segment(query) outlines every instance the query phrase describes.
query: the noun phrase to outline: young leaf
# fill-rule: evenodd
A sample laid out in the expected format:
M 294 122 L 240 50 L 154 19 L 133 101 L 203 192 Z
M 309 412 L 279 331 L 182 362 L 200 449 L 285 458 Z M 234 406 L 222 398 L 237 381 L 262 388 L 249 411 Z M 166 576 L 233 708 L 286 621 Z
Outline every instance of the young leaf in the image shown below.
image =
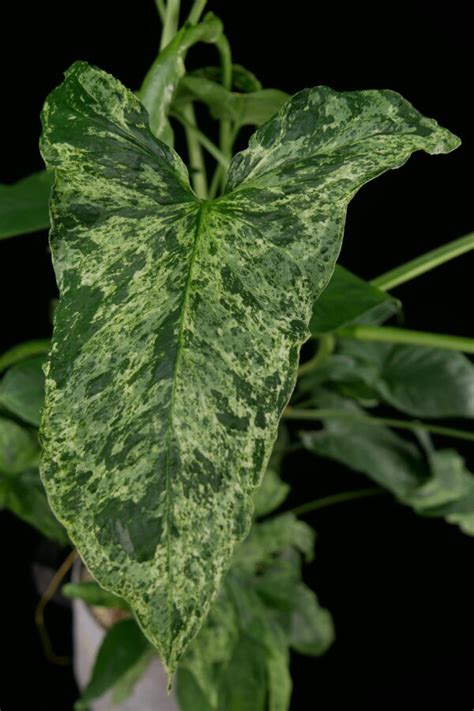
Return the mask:
M 211 80 L 191 75 L 181 78 L 174 104 L 178 108 L 194 100 L 198 100 L 206 105 L 214 118 L 231 120 L 237 129 L 245 125 L 260 126 L 271 118 L 290 97 L 284 92 L 273 89 L 262 89 L 248 93 L 242 93 L 230 92 L 220 84 Z
M 63 586 L 61 590 L 64 596 L 71 599 L 79 598 L 89 605 L 101 607 L 114 608 L 130 611 L 130 607 L 127 602 L 118 596 L 102 588 L 94 581 L 86 581 L 78 583 L 68 583 Z
M 202 22 L 196 25 L 186 25 L 180 30 L 173 39 L 159 54 L 146 76 L 139 92 L 140 98 L 149 113 L 149 123 L 152 133 L 167 144 L 172 144 L 173 138 L 172 130 L 168 120 L 168 112 L 179 81 L 185 73 L 184 61 L 189 48 L 198 42 L 215 42 L 222 32 L 222 24 L 212 13 L 208 13 Z
M 262 89 L 261 83 L 254 73 L 239 64 L 232 64 L 232 88 L 237 92 L 249 93 L 258 91 Z M 190 76 L 209 80 L 222 85 L 224 80 L 222 66 L 206 66 L 187 72 L 186 76 Z
M 44 398 L 44 374 L 42 369 L 46 356 L 42 355 L 26 360 L 10 368 L 4 376 L 0 383 L 0 405 L 29 424 L 38 426 L 40 421 L 40 413 Z
M 313 304 L 331 276 L 340 246 L 347 203 L 362 184 L 404 163 L 413 151 L 445 152 L 457 147 L 458 140 L 431 120 L 425 119 L 397 94 L 383 90 L 339 94 L 323 86 L 298 93 L 251 140 L 248 149 L 233 159 L 224 196 L 212 201 L 200 202 L 190 189 L 185 168 L 176 153 L 151 135 L 147 113 L 136 97 L 111 76 L 82 62 L 68 70 L 64 83 L 49 96 L 43 114 L 42 154 L 58 177 L 53 191 L 51 247 L 61 298 L 57 308 L 42 423 L 42 474 L 55 512 L 67 528 L 91 572 L 101 585 L 126 598 L 170 671 L 202 624 L 236 543 L 247 533 L 252 515 L 252 495 L 267 465 L 280 417 L 294 387 L 300 347 L 307 337 Z
M 12 185 L 0 185 L 0 240 L 6 238 L 33 232 L 48 228 L 50 223 L 48 207 L 50 193 L 53 180 L 52 174 L 43 171 L 31 175 Z
M 366 323 L 381 323 L 398 311 L 400 305 L 397 300 L 358 277 L 342 267 L 337 265 L 333 275 L 328 285 L 316 303 L 310 325 L 310 329 L 313 335 L 334 331 L 356 320 L 362 320 Z
M 133 619 L 118 621 L 107 633 L 98 652 L 91 678 L 80 699 L 75 705 L 75 711 L 81 711 L 87 709 L 91 701 L 101 696 L 114 687 L 143 657 L 149 653 L 150 645 Z
M 344 377 L 339 374 L 337 379 L 349 386 L 353 383 L 357 387 L 359 380 L 379 398 L 401 411 L 417 417 L 474 417 L 474 367 L 466 356 L 458 352 L 432 348 L 361 341 L 343 338 L 338 347 L 338 352 L 346 359 L 347 367 Z

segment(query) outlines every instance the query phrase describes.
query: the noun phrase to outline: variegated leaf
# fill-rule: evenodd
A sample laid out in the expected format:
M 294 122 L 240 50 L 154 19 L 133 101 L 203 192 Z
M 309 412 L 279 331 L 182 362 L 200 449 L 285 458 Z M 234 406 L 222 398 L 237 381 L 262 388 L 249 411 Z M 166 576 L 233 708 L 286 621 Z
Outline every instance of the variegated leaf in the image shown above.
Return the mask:
M 270 455 L 280 417 L 294 386 L 300 346 L 307 338 L 313 303 L 331 276 L 340 247 L 347 203 L 361 185 L 388 169 L 401 165 L 415 149 L 444 153 L 456 147 L 458 140 L 431 120 L 423 118 L 397 94 L 381 90 L 340 94 L 323 87 L 300 92 L 251 138 L 249 149 L 234 158 L 224 196 L 212 201 L 199 201 L 189 187 L 187 171 L 177 154 L 150 133 L 147 113 L 137 98 L 110 75 L 79 62 L 69 70 L 64 83 L 51 94 L 43 113 L 42 153 L 49 168 L 57 172 L 51 207 L 51 248 L 61 297 L 56 312 L 42 423 L 42 474 L 54 511 L 66 527 L 96 580 L 131 603 L 143 628 L 171 671 L 199 628 L 218 589 L 235 543 L 247 534 L 252 514 L 252 493 L 260 481 Z

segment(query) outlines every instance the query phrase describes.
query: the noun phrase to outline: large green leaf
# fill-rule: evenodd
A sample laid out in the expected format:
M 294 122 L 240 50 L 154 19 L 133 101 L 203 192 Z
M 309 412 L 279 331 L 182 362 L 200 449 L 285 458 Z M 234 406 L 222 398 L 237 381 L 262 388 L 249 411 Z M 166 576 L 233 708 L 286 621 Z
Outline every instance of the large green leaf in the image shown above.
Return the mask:
M 0 239 L 33 232 L 48 228 L 50 223 L 48 208 L 49 198 L 53 179 L 52 175 L 43 171 L 31 175 L 12 185 L 0 185 Z
M 11 367 L 0 382 L 0 405 L 29 424 L 39 426 L 40 414 L 44 399 L 44 374 L 42 368 L 46 356 L 44 355 L 25 360 Z
M 339 94 L 325 87 L 300 92 L 252 138 L 248 149 L 233 159 L 224 196 L 212 201 L 199 201 L 190 189 L 186 169 L 176 153 L 151 135 L 146 111 L 136 97 L 111 76 L 82 62 L 69 69 L 64 83 L 48 98 L 43 114 L 42 152 L 49 168 L 57 171 L 52 201 L 51 249 L 61 297 L 57 308 L 42 423 L 42 473 L 54 511 L 64 523 L 91 571 L 100 584 L 126 598 L 171 671 L 199 628 L 218 589 L 236 541 L 247 534 L 252 515 L 252 494 L 266 468 L 280 417 L 294 387 L 300 346 L 307 339 L 314 301 L 329 280 L 340 246 L 347 203 L 360 186 L 388 169 L 401 165 L 415 149 L 436 153 L 452 150 L 459 141 L 433 121 L 423 118 L 395 92 L 374 91 Z
M 342 267 L 338 265 L 327 287 L 315 305 L 314 312 L 310 324 L 311 333 L 316 334 L 334 331 L 356 320 L 362 320 L 366 323 L 380 323 L 396 313 L 399 308 L 399 302 L 381 290 L 366 282 Z

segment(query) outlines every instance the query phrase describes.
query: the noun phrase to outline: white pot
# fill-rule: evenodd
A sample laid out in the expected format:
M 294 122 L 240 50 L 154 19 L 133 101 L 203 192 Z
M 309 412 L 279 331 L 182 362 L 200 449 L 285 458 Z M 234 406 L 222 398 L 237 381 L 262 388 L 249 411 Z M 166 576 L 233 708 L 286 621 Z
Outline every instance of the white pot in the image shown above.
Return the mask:
M 167 680 L 165 670 L 158 657 L 154 657 L 144 674 L 136 684 L 132 693 L 128 699 L 118 705 L 112 703 L 110 692 L 90 705 L 90 711 L 180 711 L 176 698 L 175 692 L 167 693 Z M 74 599 L 72 603 L 73 615 L 73 667 L 76 680 L 80 690 L 84 689 L 90 678 L 97 653 L 105 634 L 105 630 L 92 615 L 90 609 L 82 600 Z M 74 567 L 72 578 L 76 583 L 80 578 L 80 569 L 81 563 L 78 559 Z

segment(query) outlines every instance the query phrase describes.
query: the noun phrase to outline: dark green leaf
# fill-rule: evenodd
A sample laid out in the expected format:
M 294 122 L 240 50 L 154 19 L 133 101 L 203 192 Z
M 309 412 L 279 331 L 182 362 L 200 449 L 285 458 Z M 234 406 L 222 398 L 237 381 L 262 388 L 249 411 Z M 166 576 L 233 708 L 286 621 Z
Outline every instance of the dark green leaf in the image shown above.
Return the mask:
M 400 305 L 397 300 L 338 265 L 328 285 L 315 305 L 310 324 L 312 334 L 325 333 L 334 331 L 356 320 L 374 324 L 381 323 L 398 311 Z
M 48 353 L 51 344 L 49 340 L 34 340 L 18 344 L 7 351 L 0 356 L 0 373 L 9 367 L 34 356 Z
M 65 597 L 73 599 L 78 598 L 82 600 L 89 605 L 101 607 L 114 608 L 125 610 L 130 610 L 128 603 L 118 596 L 102 588 L 94 581 L 87 581 L 78 583 L 67 583 L 62 588 L 62 592 Z
M 337 350 L 346 360 L 346 368 L 344 374 L 337 374 L 336 379 L 348 387 L 362 385 L 377 397 L 401 411 L 417 417 L 474 417 L 474 366 L 462 353 L 440 349 L 403 345 L 369 342 L 343 338 Z
M 94 666 L 91 679 L 82 694 L 81 699 L 74 705 L 77 711 L 88 708 L 89 703 L 104 694 L 115 686 L 127 672 L 138 663 L 143 656 L 148 654 L 150 646 L 135 621 L 127 619 L 117 622 L 106 634 L 99 650 Z
M 64 545 L 69 544 L 69 538 L 64 528 L 55 517 L 50 508 L 43 485 L 37 468 L 26 470 L 12 476 L 0 475 L 0 508 L 8 509 L 22 520 L 35 528 L 44 536 Z
M 129 600 L 144 629 L 171 671 L 202 623 L 227 569 L 235 542 L 244 538 L 252 518 L 252 495 L 267 466 L 279 420 L 294 387 L 300 347 L 307 338 L 313 304 L 331 276 L 340 247 L 347 203 L 363 184 L 385 171 L 403 164 L 415 149 L 436 153 L 455 149 L 458 140 L 431 120 L 425 119 L 397 94 L 385 90 L 339 94 L 323 86 L 298 93 L 250 141 L 249 148 L 233 159 L 224 196 L 212 201 L 200 202 L 191 191 L 185 168 L 176 153 L 151 135 L 146 112 L 135 96 L 107 73 L 78 62 L 68 71 L 65 82 L 51 94 L 43 113 L 42 153 L 49 167 L 58 173 L 51 206 L 54 222 L 50 243 L 61 296 L 57 309 L 42 425 L 42 473 L 51 502 L 97 581 Z
M 15 475 L 33 467 L 38 464 L 39 454 L 39 448 L 37 434 L 28 430 L 16 423 L 10 420 L 0 416 L 0 473 L 12 475 Z
M 53 179 L 53 175 L 42 171 L 29 176 L 12 185 L 0 185 L 0 240 L 6 238 L 33 232 L 48 228 L 50 223 L 48 205 Z
M 448 522 L 456 524 L 467 534 L 474 535 L 474 476 L 466 469 L 463 459 L 454 450 L 443 450 L 437 451 L 432 448 L 426 435 L 418 437 L 426 444 L 424 452 L 384 426 L 377 426 L 355 421 L 334 418 L 326 420 L 323 430 L 302 432 L 301 439 L 306 447 L 317 454 L 339 462 L 354 470 L 365 474 L 381 486 L 386 488 L 397 497 L 400 502 L 411 506 L 421 515 L 444 517 Z M 363 414 L 362 410 L 354 403 L 332 394 L 326 396 L 321 390 L 319 397 L 322 407 L 339 407 L 343 410 Z
M 45 361 L 45 355 L 25 360 L 10 368 L 4 376 L 0 383 L 0 405 L 29 424 L 38 426 L 40 421 L 40 413 L 44 399 L 44 375 L 42 367 Z
M 375 426 L 350 419 L 326 419 L 322 430 L 301 432 L 301 438 L 304 446 L 319 455 L 339 462 L 358 472 L 365 474 L 400 498 L 407 496 L 428 477 L 426 464 L 418 448 L 384 426 Z M 325 398 L 320 394 L 319 401 L 322 407 L 331 407 L 338 406 L 347 411 L 356 414 L 366 414 L 355 403 L 330 395 Z

